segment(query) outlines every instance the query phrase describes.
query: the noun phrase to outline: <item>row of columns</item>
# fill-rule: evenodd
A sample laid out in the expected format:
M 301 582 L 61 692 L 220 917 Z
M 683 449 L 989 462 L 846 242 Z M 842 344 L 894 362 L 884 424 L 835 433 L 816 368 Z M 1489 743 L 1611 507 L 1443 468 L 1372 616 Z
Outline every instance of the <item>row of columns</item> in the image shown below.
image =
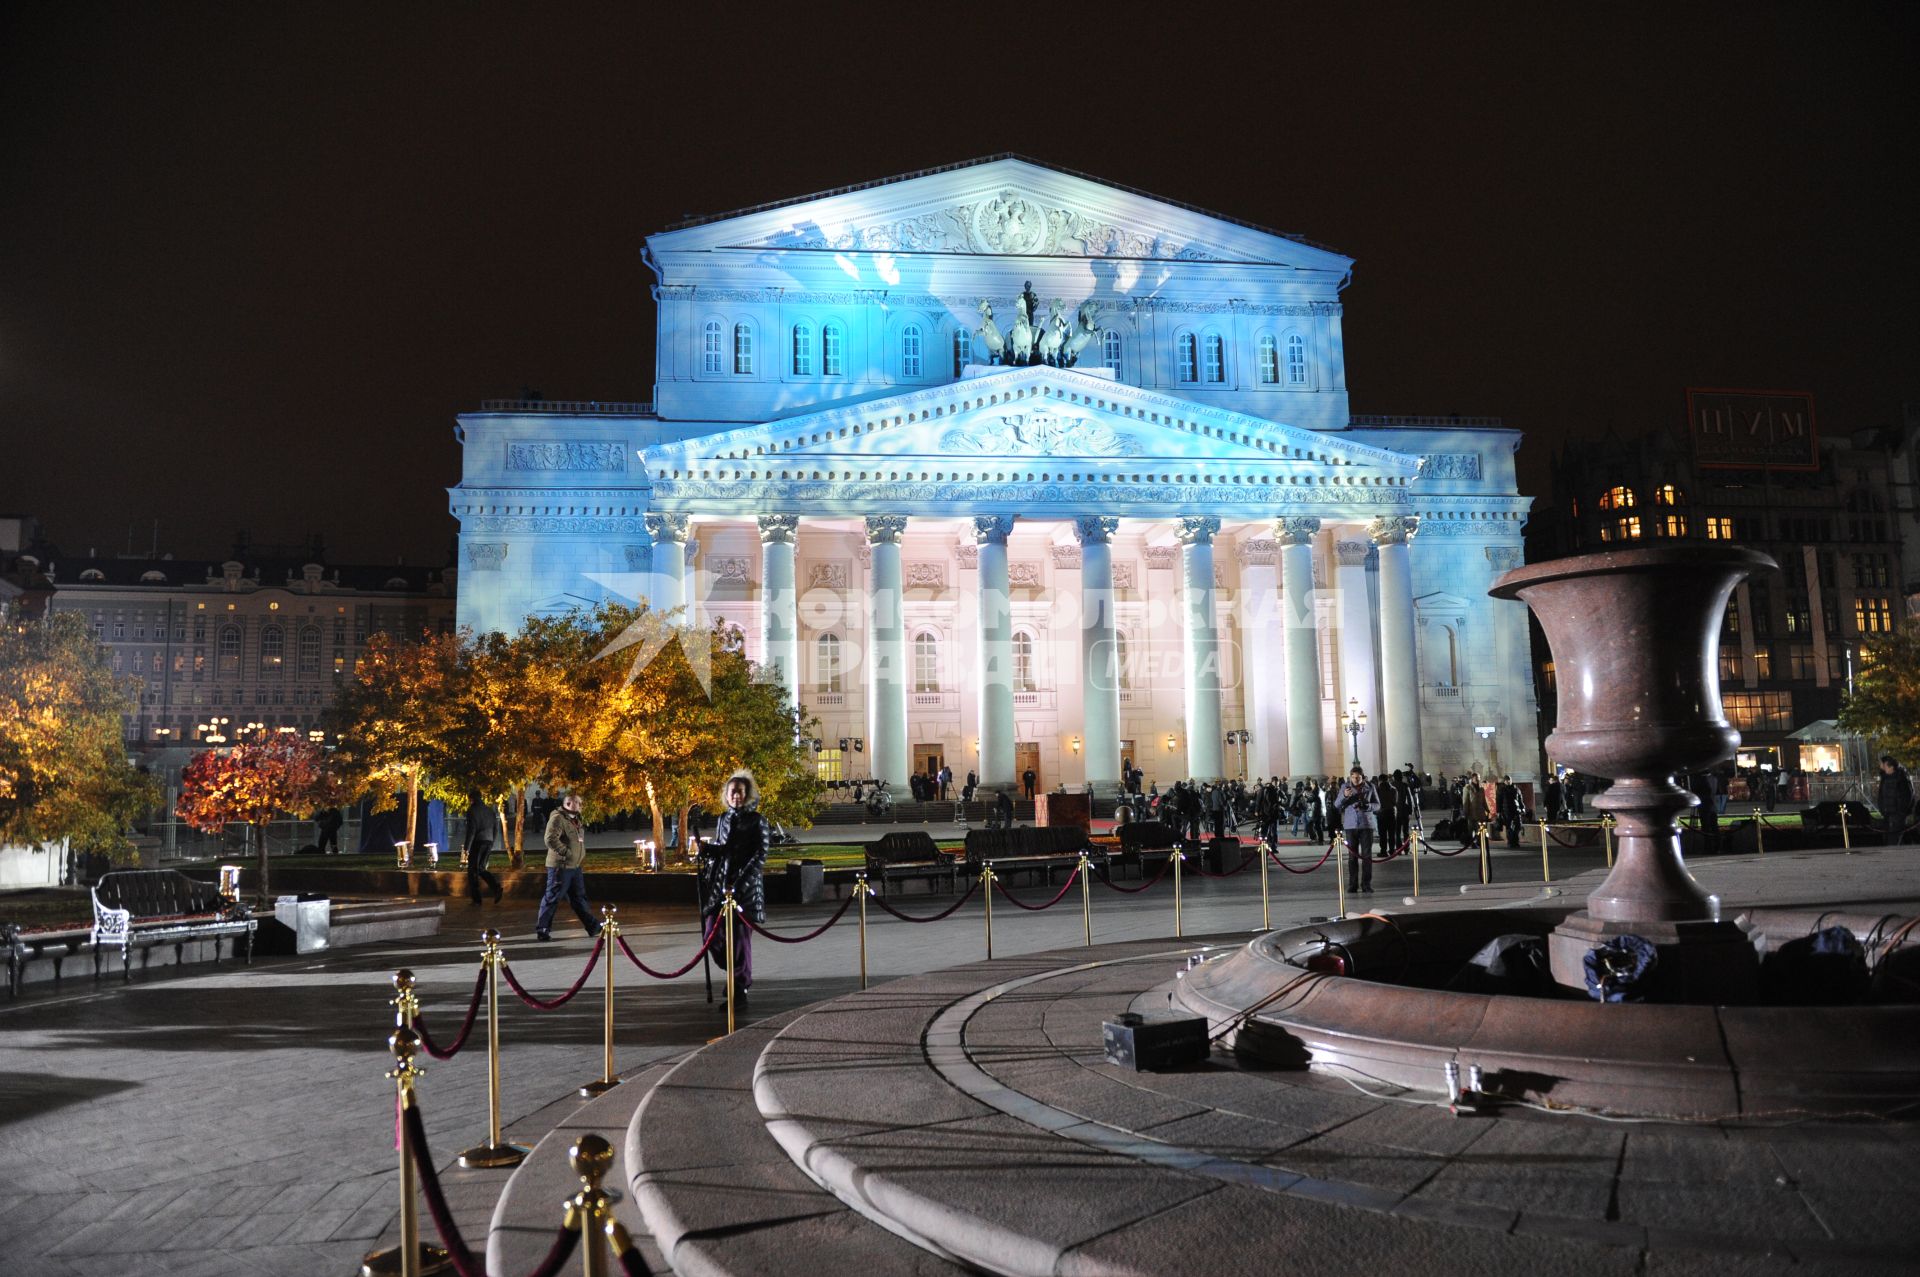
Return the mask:
M 1325 774 L 1311 546 L 1321 520 L 1292 516 L 1275 521 L 1283 680 L 1258 659 L 1244 659 L 1252 768 L 1255 775 L 1281 772 L 1276 747 L 1284 732 L 1288 774 Z M 909 778 L 908 667 L 900 542 L 907 516 L 867 516 L 864 529 L 871 549 L 868 738 L 873 775 L 903 787 Z M 1011 599 L 1008 552 L 1012 516 L 974 517 L 971 530 L 978 550 L 978 714 L 981 781 L 990 787 L 1016 781 Z M 1083 721 L 1087 781 L 1095 786 L 1119 783 L 1120 720 L 1111 544 L 1119 519 L 1091 515 L 1073 520 L 1081 555 Z M 1184 695 L 1188 776 L 1224 776 L 1219 637 L 1216 616 L 1214 541 L 1222 524 L 1215 517 L 1185 517 L 1177 521 L 1183 573 Z M 1413 598 L 1408 546 L 1418 519 L 1396 515 L 1371 521 L 1367 538 L 1379 551 L 1380 640 L 1384 701 L 1378 709 L 1387 766 L 1419 761 L 1421 755 Z M 800 704 L 795 542 L 798 516 L 760 515 L 764 653 L 793 704 Z M 1341 659 L 1347 687 L 1375 687 L 1370 610 L 1363 573 L 1368 541 L 1339 541 L 1335 544 Z M 1244 584 L 1251 597 L 1248 632 L 1267 635 L 1275 615 L 1273 566 L 1248 564 Z M 684 553 L 654 554 L 652 604 L 663 611 L 685 604 Z M 647 515 L 648 531 L 655 544 L 685 545 L 687 515 Z

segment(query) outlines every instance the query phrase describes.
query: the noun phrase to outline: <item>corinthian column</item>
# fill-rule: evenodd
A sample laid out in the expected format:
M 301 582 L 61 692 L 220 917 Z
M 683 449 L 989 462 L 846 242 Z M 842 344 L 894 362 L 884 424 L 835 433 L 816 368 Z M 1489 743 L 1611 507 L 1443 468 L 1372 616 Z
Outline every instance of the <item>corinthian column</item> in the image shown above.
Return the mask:
M 1082 517 L 1075 520 L 1075 531 L 1081 547 L 1082 660 L 1086 781 L 1090 785 L 1117 785 L 1120 779 L 1119 696 L 1116 656 L 1113 577 L 1110 542 L 1119 525 L 1116 517 Z
M 1388 769 L 1411 763 L 1417 770 L 1422 766 L 1419 687 L 1415 643 L 1415 621 L 1408 541 L 1417 531 L 1418 519 L 1412 516 L 1391 516 L 1374 519 L 1367 528 L 1380 556 L 1378 572 L 1384 730 L 1386 756 L 1382 761 Z
M 985 787 L 1008 787 L 1015 783 L 1015 729 L 1012 680 L 1012 634 L 1008 556 L 1008 539 L 1014 522 L 1010 516 L 986 516 L 973 519 L 973 534 L 978 547 L 979 631 L 979 698 L 980 782 Z
M 1251 739 L 1246 753 L 1248 779 L 1280 775 L 1287 771 L 1284 731 L 1284 673 L 1270 660 L 1278 635 L 1277 547 L 1272 540 L 1242 536 L 1236 547 L 1241 566 L 1240 627 L 1242 658 L 1240 662 L 1246 723 Z
M 872 557 L 869 585 L 871 614 L 869 641 L 868 745 L 871 773 L 876 779 L 884 779 L 904 796 L 910 775 L 907 715 L 902 563 L 899 543 L 906 525 L 905 516 L 867 516 L 865 526 Z
M 1176 535 L 1183 548 L 1183 607 L 1185 650 L 1185 692 L 1188 775 L 1194 779 L 1222 778 L 1222 729 L 1218 640 L 1215 618 L 1215 576 L 1213 539 L 1220 529 L 1220 519 L 1211 517 L 1188 517 L 1179 519 Z
M 670 612 L 685 605 L 685 545 L 689 530 L 688 516 L 681 514 L 649 514 L 645 516 L 646 529 L 653 544 L 648 587 L 648 601 L 655 611 Z
M 1312 542 L 1321 522 L 1308 516 L 1277 519 L 1274 530 L 1281 561 L 1287 732 L 1289 773 L 1295 777 L 1325 775 L 1321 710 L 1321 690 L 1313 592 Z
M 795 542 L 799 517 L 791 515 L 760 515 L 757 520 L 761 543 L 762 564 L 761 580 L 764 659 L 786 691 L 791 708 L 799 708 L 799 673 L 797 603 L 795 576 Z
M 1371 546 L 1356 530 L 1348 527 L 1335 535 L 1335 604 L 1338 621 L 1339 665 L 1341 685 L 1338 703 L 1341 712 L 1350 712 L 1355 706 L 1368 716 L 1368 725 L 1352 748 L 1357 749 L 1357 760 L 1369 774 L 1379 773 L 1382 741 L 1373 640 L 1373 610 L 1367 590 L 1366 561 Z

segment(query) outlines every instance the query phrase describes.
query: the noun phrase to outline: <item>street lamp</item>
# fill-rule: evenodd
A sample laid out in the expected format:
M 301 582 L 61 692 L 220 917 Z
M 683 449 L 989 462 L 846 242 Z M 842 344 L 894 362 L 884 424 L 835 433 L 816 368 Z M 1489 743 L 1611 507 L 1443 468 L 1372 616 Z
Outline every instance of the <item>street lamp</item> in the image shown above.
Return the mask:
M 1225 742 L 1228 746 L 1239 746 L 1240 777 L 1244 780 L 1246 776 L 1246 746 L 1250 739 L 1250 732 L 1245 729 L 1234 729 L 1226 733 Z
M 1352 738 L 1353 765 L 1356 769 L 1362 766 L 1359 754 L 1359 737 L 1366 728 L 1368 715 L 1360 708 L 1357 698 L 1350 698 L 1347 709 L 1342 713 L 1340 720 L 1342 730 Z
M 1487 726 L 1478 726 L 1474 728 L 1475 733 L 1482 741 L 1487 743 L 1489 754 L 1489 770 L 1494 774 L 1490 779 L 1497 778 L 1499 770 L 1497 759 L 1497 748 L 1491 743 L 1496 734 L 1496 727 L 1489 725 Z

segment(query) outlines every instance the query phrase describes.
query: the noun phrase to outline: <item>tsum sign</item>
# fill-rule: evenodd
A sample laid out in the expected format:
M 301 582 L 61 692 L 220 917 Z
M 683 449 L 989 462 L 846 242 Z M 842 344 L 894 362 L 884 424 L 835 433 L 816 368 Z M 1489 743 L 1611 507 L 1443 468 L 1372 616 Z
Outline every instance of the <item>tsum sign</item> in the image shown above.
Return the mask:
M 1696 389 L 1687 390 L 1689 425 L 1697 465 L 1704 467 L 1787 470 L 1817 470 L 1818 462 L 1813 396 L 1799 392 Z

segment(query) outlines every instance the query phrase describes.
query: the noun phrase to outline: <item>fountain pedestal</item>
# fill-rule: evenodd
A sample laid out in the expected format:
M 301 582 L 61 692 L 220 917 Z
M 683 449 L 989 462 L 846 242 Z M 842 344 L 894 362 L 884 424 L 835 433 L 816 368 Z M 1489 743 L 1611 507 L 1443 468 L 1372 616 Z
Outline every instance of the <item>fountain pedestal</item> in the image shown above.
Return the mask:
M 1717 764 L 1734 754 L 1740 736 L 1723 718 L 1718 681 L 1718 633 L 1726 604 L 1737 582 L 1753 571 L 1777 567 L 1767 555 L 1732 546 L 1675 545 L 1574 557 L 1526 566 L 1503 575 L 1489 593 L 1525 602 L 1541 621 L 1559 672 L 1559 724 L 1546 743 L 1553 756 L 1585 772 L 1616 781 L 1594 804 L 1618 819 L 1618 855 L 1609 877 L 1589 896 L 1586 911 L 1569 916 L 1549 938 L 1550 962 L 1557 983 L 1585 992 L 1585 953 L 1610 938 L 1631 933 L 1654 943 L 1660 956 L 1647 996 L 1661 1002 L 1751 1003 L 1757 994 L 1758 956 L 1737 927 L 1716 920 L 1714 907 L 1683 865 L 1678 817 L 1698 801 L 1672 777 Z

